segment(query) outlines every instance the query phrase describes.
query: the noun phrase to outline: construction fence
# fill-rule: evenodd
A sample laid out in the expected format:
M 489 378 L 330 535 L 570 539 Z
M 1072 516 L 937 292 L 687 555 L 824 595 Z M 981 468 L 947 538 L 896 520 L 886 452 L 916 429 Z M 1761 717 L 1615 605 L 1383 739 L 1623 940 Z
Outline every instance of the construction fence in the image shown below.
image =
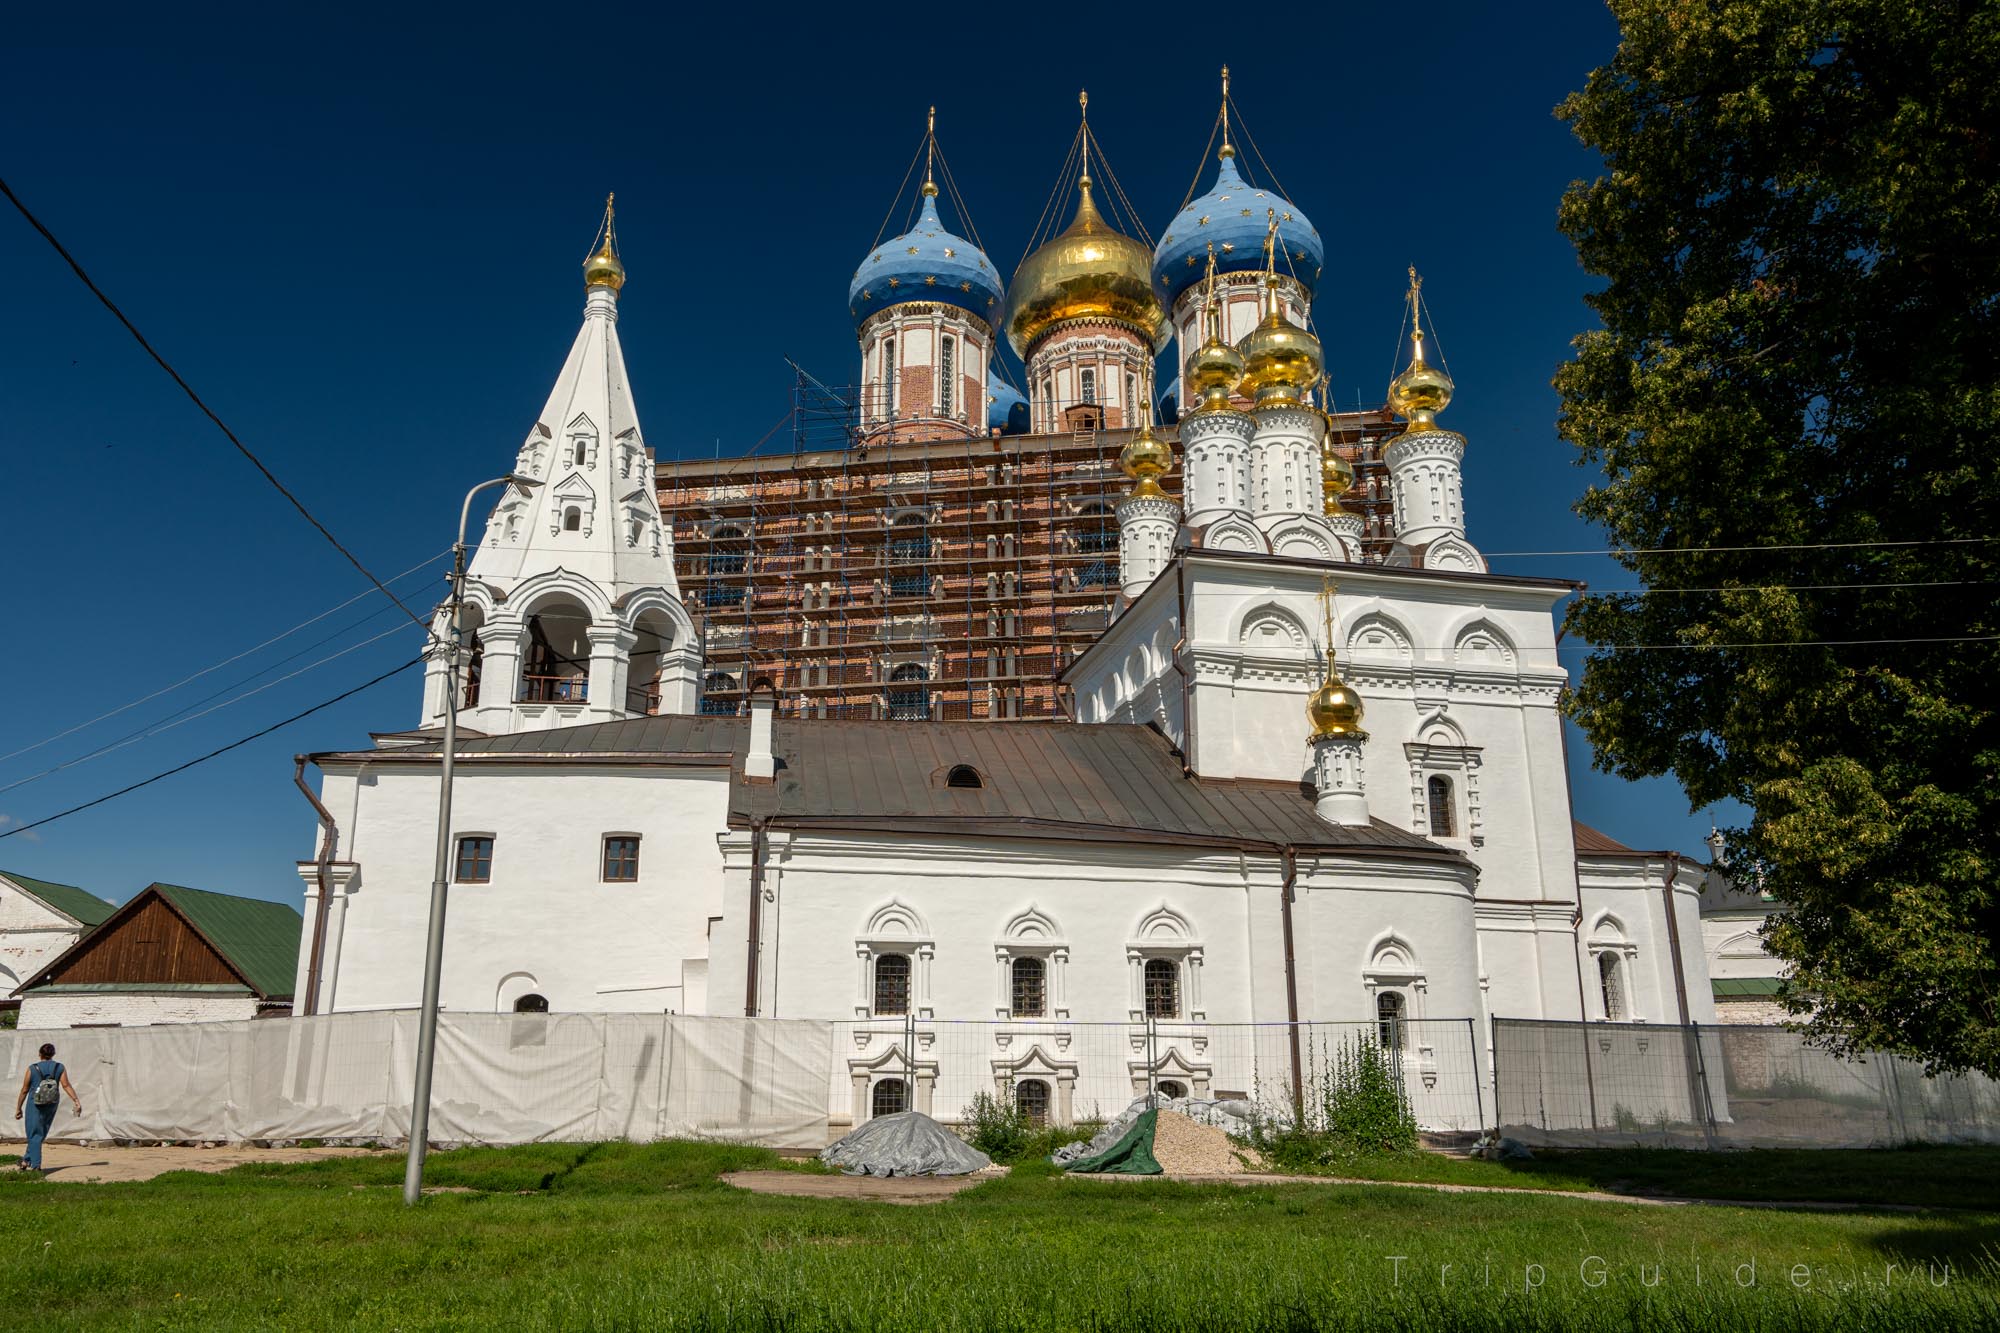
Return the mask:
M 1832 1148 L 1889 1146 L 1911 1142 L 2000 1144 L 2000 1084 L 1979 1074 L 1927 1076 L 1920 1062 L 1878 1052 L 1844 1058 L 1807 1044 L 1802 1033 L 1780 1026 L 1635 1024 L 1494 1019 L 1492 1040 L 1497 1116 L 1501 1133 L 1530 1144 L 1563 1147 L 1638 1146 L 1689 1148 Z
M 1379 1042 L 1402 1073 L 1417 1118 L 1427 1129 L 1477 1130 L 1490 1105 L 1469 1020 L 1411 1020 L 1385 1024 L 1220 1024 L 1139 1020 L 1105 1023 L 1027 1020 L 957 1022 L 910 1016 L 848 1022 L 637 1014 L 447 1014 L 440 1017 L 430 1135 L 438 1143 L 632 1140 L 696 1137 L 815 1149 L 874 1115 L 914 1108 L 956 1123 L 980 1092 L 1011 1101 L 1039 1119 L 1062 1125 L 1108 1118 L 1144 1095 L 1251 1100 L 1267 1115 L 1290 1116 L 1298 1068 L 1308 1098 L 1316 1097 L 1327 1066 L 1342 1046 Z M 53 1040 L 86 1109 L 80 1118 L 63 1105 L 55 1137 L 139 1141 L 400 1140 L 408 1136 L 417 1029 L 414 1009 L 292 1019 L 0 1033 L 0 1062 L 23 1069 L 41 1042 Z
M 2000 1084 L 1980 1076 L 1927 1077 L 1916 1063 L 1885 1055 L 1839 1059 L 1784 1028 L 1494 1020 L 1428 1019 L 1358 1023 L 1242 1024 L 1135 1018 L 1106 1022 L 1019 1018 L 966 1021 L 907 1015 L 850 1021 L 782 1020 L 656 1014 L 441 1014 L 431 1127 L 436 1143 L 635 1140 L 694 1137 L 815 1150 L 867 1118 L 912 1108 L 957 1123 L 982 1092 L 1056 1125 L 1106 1120 L 1142 1096 L 1252 1102 L 1258 1115 L 1278 1120 L 1322 1103 L 1340 1052 L 1372 1044 L 1388 1058 L 1424 1131 L 1468 1134 L 1497 1124 L 1505 1135 L 1541 1146 L 1866 1147 L 1918 1141 L 2000 1143 Z M 0 1067 L 22 1070 L 43 1041 L 54 1041 L 86 1111 L 58 1115 L 57 1138 L 145 1141 L 318 1140 L 397 1141 L 408 1136 L 418 1014 L 401 1010 L 226 1023 L 0 1033 Z

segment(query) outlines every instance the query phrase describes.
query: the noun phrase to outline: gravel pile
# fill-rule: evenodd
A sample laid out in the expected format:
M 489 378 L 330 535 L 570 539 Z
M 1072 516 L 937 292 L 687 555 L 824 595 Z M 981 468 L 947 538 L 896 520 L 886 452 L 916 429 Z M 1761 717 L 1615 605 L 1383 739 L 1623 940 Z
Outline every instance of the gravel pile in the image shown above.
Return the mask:
M 1157 1117 L 1153 1154 L 1166 1176 L 1190 1176 L 1232 1174 L 1263 1168 L 1263 1162 L 1254 1150 L 1237 1147 L 1221 1129 L 1198 1123 L 1179 1112 L 1162 1110 Z

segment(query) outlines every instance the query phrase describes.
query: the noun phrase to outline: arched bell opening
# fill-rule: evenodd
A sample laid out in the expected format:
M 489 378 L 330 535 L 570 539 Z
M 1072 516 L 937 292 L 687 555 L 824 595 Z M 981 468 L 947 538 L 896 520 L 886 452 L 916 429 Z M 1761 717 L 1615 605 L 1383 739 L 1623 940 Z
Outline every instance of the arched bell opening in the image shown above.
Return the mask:
M 675 626 L 663 612 L 648 611 L 639 616 L 633 626 L 635 641 L 630 653 L 625 708 L 629 713 L 655 715 L 662 711 L 661 673 L 666 656 L 676 645 Z
M 527 652 L 522 673 L 520 698 L 522 702 L 549 703 L 584 703 L 588 697 L 591 649 L 588 637 L 591 621 L 590 613 L 581 603 L 564 595 L 539 603 L 527 618 Z

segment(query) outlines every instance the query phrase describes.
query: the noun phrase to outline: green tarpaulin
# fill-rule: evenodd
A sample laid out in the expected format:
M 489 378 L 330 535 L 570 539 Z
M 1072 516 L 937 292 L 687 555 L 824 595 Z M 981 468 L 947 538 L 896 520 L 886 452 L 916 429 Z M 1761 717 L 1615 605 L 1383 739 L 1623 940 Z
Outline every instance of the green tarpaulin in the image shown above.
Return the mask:
M 1118 1142 L 1100 1154 L 1076 1160 L 1066 1168 L 1067 1172 L 1154 1175 L 1162 1173 L 1162 1168 L 1152 1153 L 1158 1114 L 1157 1110 L 1149 1109 L 1141 1114 Z

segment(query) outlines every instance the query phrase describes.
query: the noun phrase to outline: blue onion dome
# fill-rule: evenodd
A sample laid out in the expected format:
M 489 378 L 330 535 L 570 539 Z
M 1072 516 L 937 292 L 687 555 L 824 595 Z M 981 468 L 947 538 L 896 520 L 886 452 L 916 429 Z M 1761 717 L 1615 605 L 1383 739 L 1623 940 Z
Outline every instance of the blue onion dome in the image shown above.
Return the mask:
M 1319 234 L 1305 215 L 1276 192 L 1250 187 L 1235 167 L 1233 148 L 1224 147 L 1214 183 L 1209 191 L 1191 200 L 1171 222 L 1156 250 L 1152 270 L 1154 289 L 1170 310 L 1179 296 L 1204 276 L 1208 245 L 1213 244 L 1219 273 L 1261 270 L 1269 210 L 1276 209 L 1284 255 L 1278 259 L 1277 272 L 1294 276 L 1311 296 L 1323 269 L 1324 248 Z
M 990 371 L 985 389 L 988 402 L 986 419 L 989 430 L 997 430 L 1004 434 L 1025 433 L 1027 412 L 1026 398 Z
M 926 193 L 916 225 L 908 232 L 882 243 L 858 267 L 850 285 L 849 307 L 857 327 L 878 311 L 903 302 L 924 301 L 948 304 L 966 310 L 992 328 L 999 320 L 1004 283 L 985 253 L 975 244 L 945 229 L 939 218 L 934 194 Z

